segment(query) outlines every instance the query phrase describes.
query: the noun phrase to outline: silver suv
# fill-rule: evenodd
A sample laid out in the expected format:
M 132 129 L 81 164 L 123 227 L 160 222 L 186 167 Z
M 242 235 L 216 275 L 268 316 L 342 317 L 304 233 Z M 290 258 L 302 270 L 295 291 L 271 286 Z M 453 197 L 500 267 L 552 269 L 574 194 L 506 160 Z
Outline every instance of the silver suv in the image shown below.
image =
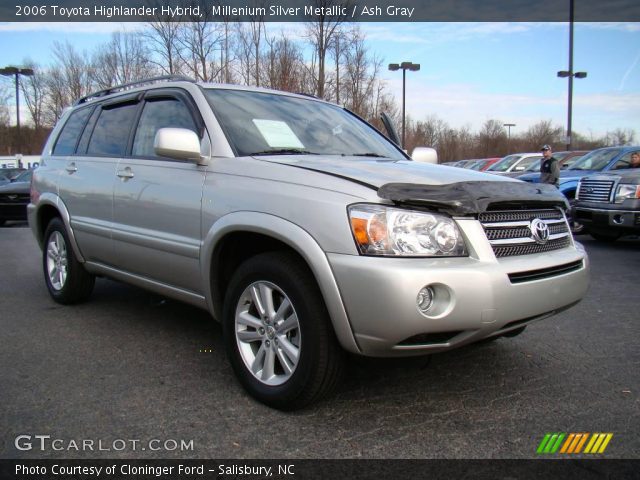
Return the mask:
M 420 355 L 448 350 L 486 338 L 516 335 L 529 324 L 574 305 L 584 296 L 588 283 L 588 260 L 583 249 L 573 241 L 565 219 L 566 200 L 554 189 L 472 171 L 416 162 L 369 124 L 347 110 L 315 98 L 275 91 L 164 78 L 118 87 L 80 99 L 59 121 L 44 149 L 41 166 L 35 171 L 28 214 L 30 225 L 43 251 L 44 278 L 49 292 L 57 303 L 72 304 L 89 298 L 96 276 L 111 277 L 208 310 L 223 326 L 224 340 L 232 367 L 246 390 L 264 403 L 280 409 L 299 408 L 325 395 L 338 382 L 346 352 L 377 357 Z

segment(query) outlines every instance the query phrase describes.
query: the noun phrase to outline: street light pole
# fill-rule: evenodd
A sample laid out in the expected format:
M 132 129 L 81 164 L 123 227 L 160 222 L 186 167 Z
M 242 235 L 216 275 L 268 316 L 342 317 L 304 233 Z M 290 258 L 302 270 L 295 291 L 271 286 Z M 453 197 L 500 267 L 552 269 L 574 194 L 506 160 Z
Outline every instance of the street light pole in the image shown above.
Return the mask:
M 505 127 L 507 127 L 508 131 L 508 154 L 510 151 L 510 132 L 511 128 L 516 126 L 516 124 L 511 123 L 507 123 L 502 125 Z
M 574 0 L 570 0 L 569 45 L 569 67 L 568 71 L 561 71 L 557 72 L 557 76 L 561 78 L 568 78 L 568 97 L 567 120 L 567 133 L 566 150 L 571 150 L 572 144 L 572 108 L 573 86 L 573 78 L 583 79 L 587 77 L 587 72 L 573 72 L 573 48 L 574 26 Z
M 411 62 L 403 62 L 400 64 L 389 64 L 388 69 L 391 71 L 396 71 L 402 68 L 403 74 L 402 99 L 402 148 L 405 149 L 405 123 L 406 113 L 405 115 L 406 99 L 405 95 L 406 89 L 406 70 L 415 71 L 420 71 L 420 64 L 415 64 Z
M 19 75 L 30 76 L 34 75 L 33 69 L 27 68 L 22 68 L 11 66 L 7 66 L 7 67 L 0 69 L 0 75 L 7 76 L 11 76 L 15 78 L 16 106 L 17 133 L 16 144 L 16 153 L 22 153 L 20 125 L 20 116 L 19 93 Z

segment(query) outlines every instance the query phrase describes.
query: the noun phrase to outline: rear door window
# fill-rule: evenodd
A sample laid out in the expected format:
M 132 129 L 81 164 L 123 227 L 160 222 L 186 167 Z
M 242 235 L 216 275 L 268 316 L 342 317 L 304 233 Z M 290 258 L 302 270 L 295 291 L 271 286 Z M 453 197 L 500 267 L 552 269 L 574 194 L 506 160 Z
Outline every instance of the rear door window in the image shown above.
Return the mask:
M 97 121 L 91 137 L 87 151 L 87 155 L 108 156 L 116 157 L 123 156 L 126 152 L 129 136 L 137 110 L 138 103 L 128 103 L 107 108 L 103 108 Z
M 75 153 L 77 143 L 79 138 L 83 131 L 85 125 L 93 109 L 91 108 L 85 108 L 77 110 L 72 113 L 63 128 L 57 140 L 53 151 L 53 155 L 71 155 Z

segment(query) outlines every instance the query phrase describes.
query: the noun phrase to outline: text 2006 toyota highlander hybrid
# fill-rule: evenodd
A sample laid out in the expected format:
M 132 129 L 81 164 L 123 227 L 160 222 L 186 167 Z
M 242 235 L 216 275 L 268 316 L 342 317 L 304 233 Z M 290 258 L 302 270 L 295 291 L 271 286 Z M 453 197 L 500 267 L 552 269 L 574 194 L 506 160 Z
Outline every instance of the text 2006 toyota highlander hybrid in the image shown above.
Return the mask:
M 229 359 L 242 385 L 265 404 L 284 409 L 300 408 L 327 393 L 337 383 L 346 352 L 377 357 L 425 354 L 447 350 L 485 338 L 518 334 L 527 324 L 569 308 L 584 296 L 588 282 L 588 258 L 569 233 L 564 212 L 566 201 L 554 188 L 452 168 L 415 162 L 370 125 L 343 108 L 317 99 L 276 91 L 205 84 L 167 78 L 114 88 L 80 99 L 60 120 L 44 149 L 41 167 L 35 171 L 28 213 L 30 225 L 43 250 L 45 282 L 53 299 L 67 305 L 87 299 L 97 276 L 112 277 L 206 309 L 222 323 Z

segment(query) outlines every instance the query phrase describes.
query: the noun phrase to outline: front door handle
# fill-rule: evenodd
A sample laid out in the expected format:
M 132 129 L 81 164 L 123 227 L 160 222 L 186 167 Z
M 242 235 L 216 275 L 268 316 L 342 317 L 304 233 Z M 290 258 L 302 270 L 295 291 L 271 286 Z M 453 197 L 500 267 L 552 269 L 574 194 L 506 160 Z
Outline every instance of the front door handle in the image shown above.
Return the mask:
M 77 169 L 75 162 L 74 161 L 66 166 L 66 171 L 70 174 L 76 173 Z
M 131 171 L 130 167 L 126 167 L 125 169 L 117 171 L 117 176 L 121 178 L 126 180 L 134 177 L 134 173 Z

